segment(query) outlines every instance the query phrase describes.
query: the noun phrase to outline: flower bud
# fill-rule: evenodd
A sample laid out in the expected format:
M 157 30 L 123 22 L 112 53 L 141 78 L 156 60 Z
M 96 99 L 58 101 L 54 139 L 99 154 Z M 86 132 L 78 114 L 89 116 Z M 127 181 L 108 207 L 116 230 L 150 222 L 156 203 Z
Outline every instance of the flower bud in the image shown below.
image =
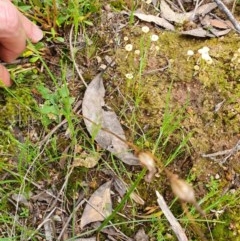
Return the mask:
M 173 193 L 181 200 L 185 202 L 192 203 L 196 203 L 195 195 L 193 187 L 190 185 L 185 181 L 181 179 L 179 179 L 177 175 L 173 174 L 172 174 L 170 178 L 170 181 Z
M 139 160 L 142 165 L 148 169 L 148 173 L 145 177 L 145 181 L 150 182 L 152 181 L 152 179 L 157 171 L 155 165 L 155 163 L 154 158 L 152 154 L 148 152 L 140 152 L 138 155 Z

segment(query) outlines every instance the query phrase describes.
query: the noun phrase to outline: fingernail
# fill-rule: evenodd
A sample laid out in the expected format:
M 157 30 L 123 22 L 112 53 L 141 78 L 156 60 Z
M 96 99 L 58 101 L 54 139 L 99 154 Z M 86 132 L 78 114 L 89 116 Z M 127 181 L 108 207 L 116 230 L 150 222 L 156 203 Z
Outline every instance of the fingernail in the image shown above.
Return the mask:
M 33 31 L 33 34 L 32 39 L 34 42 L 38 42 L 39 41 L 43 38 L 43 34 L 42 30 L 38 27 L 36 26 Z

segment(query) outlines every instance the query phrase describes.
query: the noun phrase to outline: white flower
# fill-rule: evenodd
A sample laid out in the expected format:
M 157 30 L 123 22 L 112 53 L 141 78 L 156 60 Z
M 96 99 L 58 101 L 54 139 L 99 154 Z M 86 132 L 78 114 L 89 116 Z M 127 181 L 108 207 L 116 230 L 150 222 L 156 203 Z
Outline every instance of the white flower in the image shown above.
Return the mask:
M 142 32 L 147 33 L 149 32 L 149 27 L 147 26 L 143 26 L 142 28 Z
M 129 38 L 126 36 L 124 36 L 124 41 L 128 41 Z
M 151 35 L 151 41 L 155 42 L 160 38 L 156 35 L 155 34 Z
M 207 53 L 203 53 L 201 57 L 202 57 L 203 60 L 207 61 L 211 59 L 210 55 Z
M 128 79 L 133 79 L 133 74 L 132 73 L 128 73 L 124 76 Z
M 209 56 L 209 51 L 210 49 L 206 46 L 204 46 L 204 47 L 198 50 L 198 54 L 199 53 L 201 54 L 201 58 L 207 62 L 207 64 L 212 64 L 213 62 L 213 61 L 210 55 Z
M 205 52 L 209 52 L 210 49 L 206 46 L 205 46 L 202 48 L 203 52 L 207 53 Z
M 132 52 L 133 46 L 132 44 L 128 44 L 125 46 L 125 50 L 130 52 L 131 50 Z
M 194 70 L 198 71 L 200 68 L 198 65 L 195 65 L 194 68 Z
M 211 59 L 211 55 L 210 57 L 208 53 L 204 53 L 203 55 L 202 53 L 202 59 L 206 61 L 207 64 L 212 64 L 213 62 L 212 57 Z
M 139 55 L 140 55 L 140 50 L 136 50 L 135 49 L 134 54 Z
M 204 47 L 198 50 L 198 53 L 202 54 L 207 53 L 208 53 L 210 49 L 208 47 L 204 46 Z
M 188 50 L 187 53 L 188 56 L 193 56 L 194 55 L 194 51 L 190 50 Z

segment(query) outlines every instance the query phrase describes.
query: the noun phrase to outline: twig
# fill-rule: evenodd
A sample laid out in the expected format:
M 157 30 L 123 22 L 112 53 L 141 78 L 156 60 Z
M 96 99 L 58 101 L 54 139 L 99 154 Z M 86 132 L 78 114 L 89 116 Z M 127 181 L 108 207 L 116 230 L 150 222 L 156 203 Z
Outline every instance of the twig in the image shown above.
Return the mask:
M 231 9 L 233 15 L 235 10 L 237 0 L 234 0 L 233 2 L 232 11 Z
M 182 4 L 182 0 L 177 0 L 179 6 L 184 13 L 187 11 L 185 10 Z
M 174 2 L 170 0 L 166 0 L 166 2 L 170 5 L 172 6 L 170 7 L 178 12 L 180 12 L 180 11 L 179 7 L 174 4 L 176 3 L 172 3 Z
M 73 29 L 74 25 L 72 25 L 69 36 L 69 40 L 70 50 L 72 60 L 75 68 L 77 72 L 79 77 L 85 86 L 86 87 L 88 86 L 83 77 L 81 73 L 75 60 L 73 44 L 72 43 L 73 33 Z
M 231 22 L 234 26 L 236 31 L 239 33 L 240 33 L 240 26 L 238 22 L 234 17 L 232 13 L 230 11 L 224 4 L 222 1 L 218 0 L 214 0 L 214 1 L 218 6 L 221 11 L 225 13 Z
M 13 65 L 13 64 L 20 65 L 24 64 L 29 63 L 29 58 L 19 58 L 15 60 L 10 63 L 7 63 L 0 60 L 0 64 L 4 66 Z
M 196 0 L 195 9 L 194 7 L 193 13 L 191 17 L 191 19 L 194 19 L 196 14 L 197 9 L 198 9 L 203 2 L 203 0 L 199 3 L 199 0 Z
M 202 154 L 202 157 L 207 157 L 215 161 L 218 161 L 216 157 L 218 156 L 222 156 L 226 155 L 220 162 L 220 164 L 224 164 L 228 159 L 229 158 L 233 155 L 240 150 L 240 140 L 238 140 L 237 144 L 232 148 L 227 150 L 221 151 L 214 153 L 206 154 Z
M 162 195 L 157 191 L 156 192 L 157 197 L 157 201 L 159 205 L 159 206 L 163 212 L 165 216 L 169 222 L 171 226 L 173 231 L 176 235 L 179 241 L 188 241 L 188 239 L 183 229 L 180 224 L 176 219 L 168 207 Z
M 157 69 L 155 69 L 144 72 L 143 73 L 142 75 L 153 74 L 157 72 L 162 72 L 166 69 L 170 67 L 170 63 L 168 59 L 169 58 L 164 57 L 166 60 L 166 65 L 161 68 Z

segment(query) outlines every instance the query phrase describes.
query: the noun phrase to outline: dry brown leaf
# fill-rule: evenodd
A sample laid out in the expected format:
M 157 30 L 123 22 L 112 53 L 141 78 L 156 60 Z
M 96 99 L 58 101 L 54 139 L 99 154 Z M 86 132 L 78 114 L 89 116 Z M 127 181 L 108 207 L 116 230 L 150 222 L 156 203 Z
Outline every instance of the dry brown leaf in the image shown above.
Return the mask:
M 192 15 L 192 12 L 186 13 L 180 13 L 174 12 L 164 0 L 161 0 L 160 8 L 161 12 L 161 17 L 169 21 L 178 23 L 182 23 L 189 20 Z
M 53 197 L 44 191 L 36 191 L 36 194 L 30 198 L 34 202 L 40 201 L 41 202 L 45 201 L 43 202 L 50 203 L 53 199 Z M 52 190 L 48 190 L 48 192 L 52 193 Z
M 194 36 L 195 37 L 203 37 L 201 38 L 208 37 L 216 37 L 213 35 L 209 34 L 209 31 L 205 30 L 202 28 L 198 28 L 196 29 L 189 30 L 185 31 L 182 31 L 181 34 L 186 35 Z
M 105 105 L 104 99 L 105 93 L 105 89 L 103 84 L 102 73 L 100 73 L 93 79 L 86 89 L 82 104 L 82 112 L 84 117 L 84 121 L 88 131 L 96 142 L 103 148 L 111 152 L 112 153 L 125 163 L 131 165 L 139 165 L 137 158 L 130 152 L 127 144 L 115 136 L 119 136 L 121 139 L 126 140 L 126 138 L 123 130 L 115 112 Z M 116 134 L 114 135 L 110 133 Z
M 217 7 L 217 4 L 215 3 L 209 3 L 205 4 L 199 7 L 198 8 L 196 12 L 197 15 L 199 15 L 203 16 L 210 12 Z M 194 12 L 193 10 L 192 13 Z
M 24 195 L 22 194 L 12 194 L 12 199 L 17 202 L 17 203 L 22 204 L 26 206 L 29 206 L 30 205 L 28 201 Z
M 149 239 L 149 238 L 146 234 L 144 229 L 142 228 L 138 230 L 134 238 L 135 241 L 148 241 Z
M 153 15 L 150 15 L 139 12 L 135 12 L 132 14 L 141 20 L 147 22 L 155 23 L 157 25 L 168 30 L 170 30 L 174 31 L 174 26 L 166 20 L 163 18 L 158 17 Z M 122 13 L 127 15 L 131 15 L 128 12 L 124 11 Z
M 202 28 L 196 28 L 198 29 L 194 29 L 186 31 L 182 31 L 181 34 L 186 35 L 188 35 L 196 37 L 203 37 L 201 38 L 210 37 L 219 37 L 227 34 L 232 30 L 230 29 L 222 30 L 218 30 L 214 28 L 209 28 L 209 30 L 206 30 Z
M 88 224 L 93 222 L 102 221 L 112 213 L 112 203 L 110 193 L 110 188 L 112 181 L 110 181 L 105 183 L 101 186 L 93 193 L 88 202 L 83 212 L 80 225 L 81 229 L 85 227 Z
M 201 25 L 204 27 L 207 27 L 211 25 L 210 23 L 211 17 L 208 15 L 207 15 L 202 18 L 200 18 Z
M 211 26 L 221 29 L 229 29 L 232 24 L 231 25 L 227 22 L 222 20 L 214 19 L 212 19 L 208 22 L 210 22 Z
M 197 18 L 195 17 L 199 15 L 203 16 L 210 12 L 215 8 L 217 7 L 216 3 L 211 3 L 205 4 L 197 8 L 196 12 L 193 11 L 184 13 L 180 13 L 174 12 L 164 0 L 161 0 L 160 8 L 161 10 L 161 17 L 169 21 L 182 24 L 183 23 L 187 21 L 193 20 L 193 18 Z
M 223 36 L 227 34 L 232 30 L 230 29 L 220 30 L 214 29 L 216 28 L 212 28 L 209 30 L 212 34 L 213 32 L 214 37 L 218 37 Z

